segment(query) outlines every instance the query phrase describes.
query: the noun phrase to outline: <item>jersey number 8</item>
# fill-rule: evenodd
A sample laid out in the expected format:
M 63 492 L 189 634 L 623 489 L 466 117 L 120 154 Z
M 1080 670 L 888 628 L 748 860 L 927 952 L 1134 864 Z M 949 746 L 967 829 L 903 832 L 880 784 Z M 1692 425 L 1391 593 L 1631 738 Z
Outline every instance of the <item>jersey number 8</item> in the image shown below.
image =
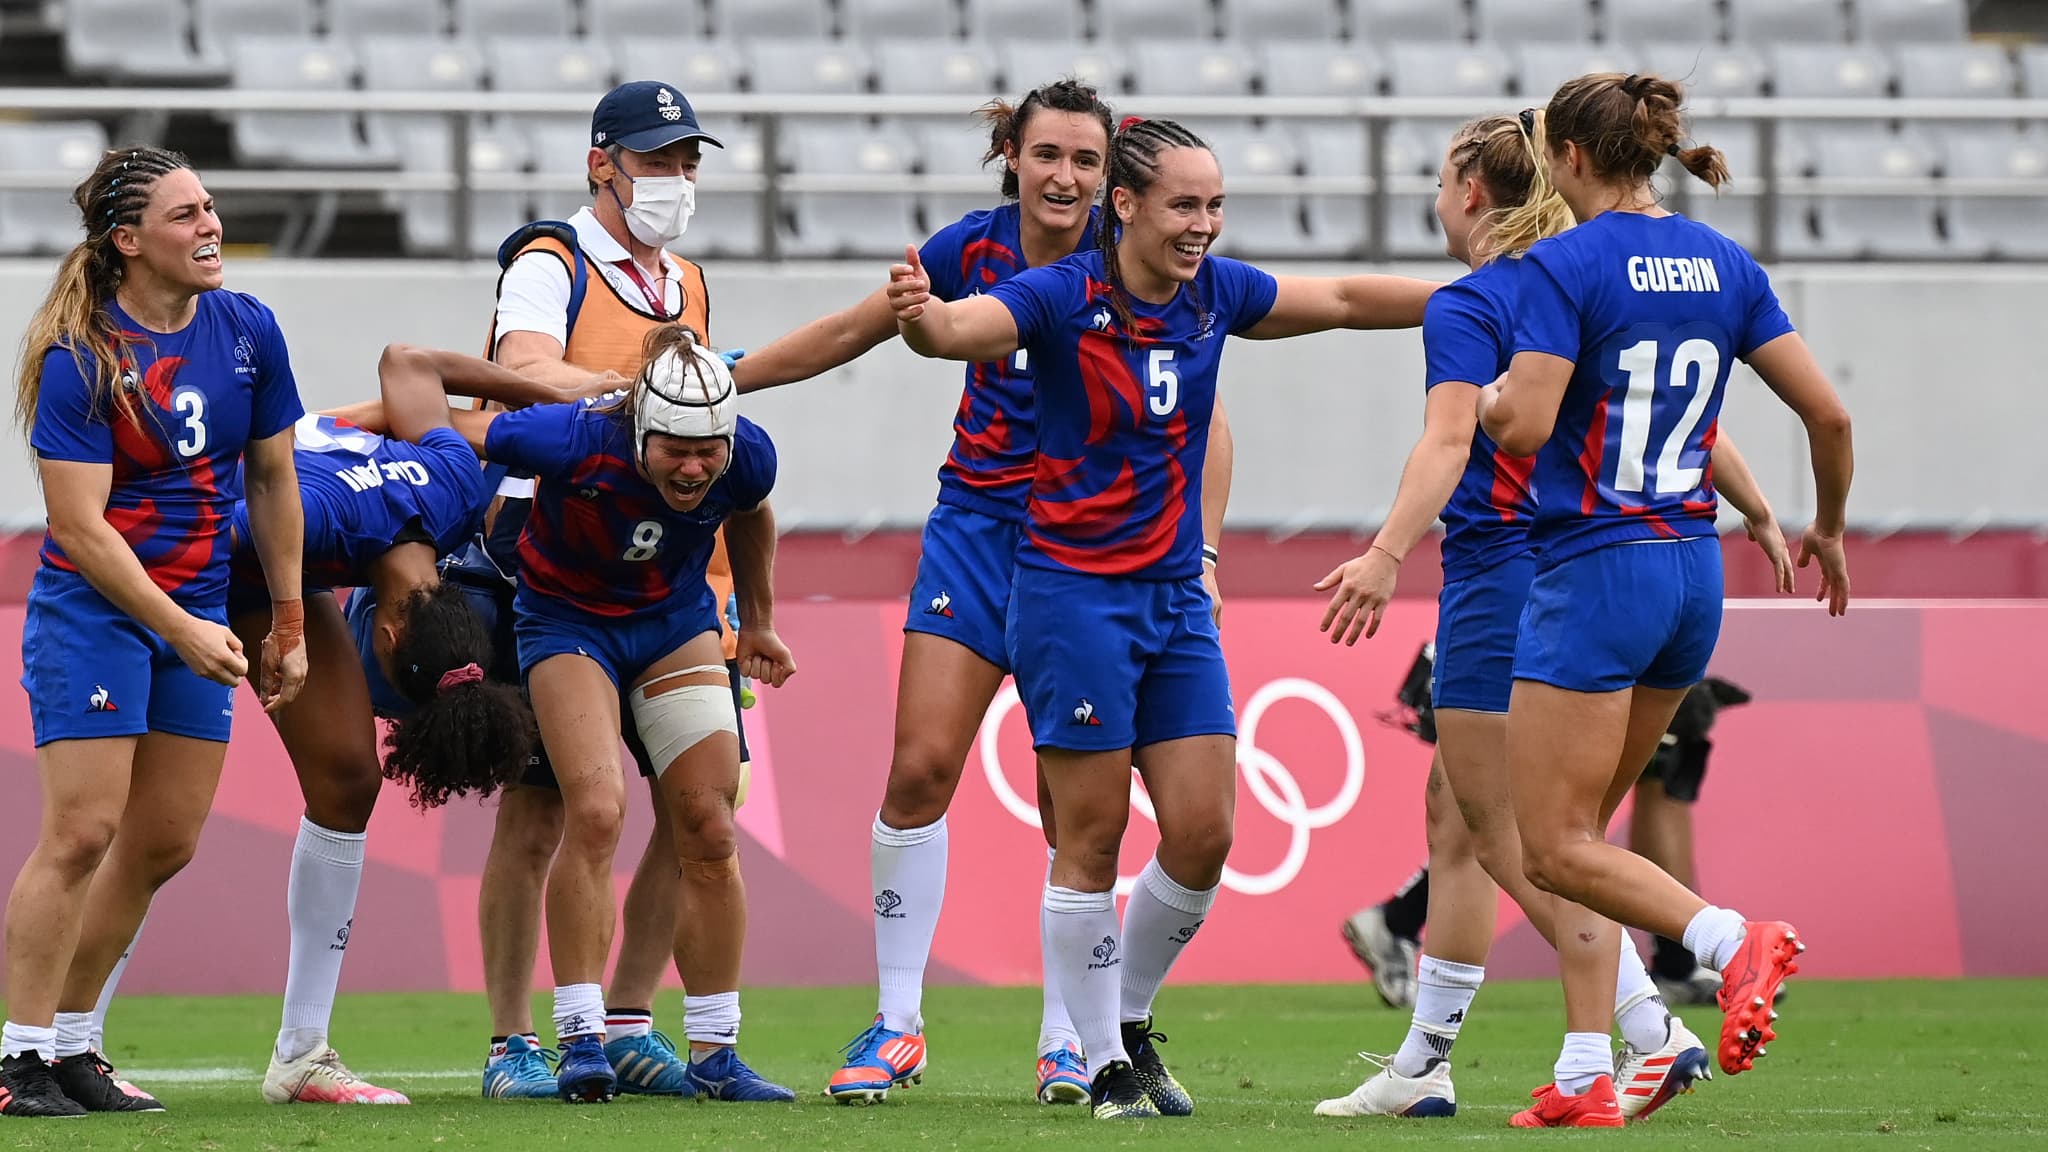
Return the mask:
M 631 537 L 631 545 L 623 554 L 623 560 L 637 562 L 649 560 L 656 555 L 664 532 L 663 525 L 655 521 L 648 520 L 637 523 Z
M 1643 340 L 1620 351 L 1619 367 L 1628 374 L 1627 392 L 1622 406 L 1619 451 L 1613 487 L 1616 492 L 1641 493 L 1650 481 L 1659 495 L 1683 495 L 1698 489 L 1704 478 L 1703 467 L 1682 467 L 1678 461 L 1706 410 L 1718 383 L 1721 361 L 1720 350 L 1711 341 L 1694 338 L 1679 343 L 1672 354 L 1669 383 L 1671 389 L 1688 388 L 1693 370 L 1698 372 L 1698 384 L 1659 452 L 1653 469 L 1646 460 L 1657 391 L 1656 372 L 1660 348 L 1654 340 Z

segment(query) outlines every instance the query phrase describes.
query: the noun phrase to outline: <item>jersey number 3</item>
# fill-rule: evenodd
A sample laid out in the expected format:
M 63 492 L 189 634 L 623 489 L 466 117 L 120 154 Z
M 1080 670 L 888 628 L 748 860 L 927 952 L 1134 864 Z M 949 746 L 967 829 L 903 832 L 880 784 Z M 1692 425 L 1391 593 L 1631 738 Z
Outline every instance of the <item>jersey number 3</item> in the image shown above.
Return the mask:
M 173 445 L 179 456 L 189 459 L 198 456 L 205 450 L 208 440 L 205 418 L 205 394 L 197 389 L 186 388 L 175 391 L 172 398 L 172 408 L 182 419 L 179 432 Z
M 631 545 L 623 554 L 623 560 L 638 562 L 652 559 L 657 553 L 664 530 L 663 525 L 657 521 L 646 520 L 636 524 L 631 537 Z
M 1655 410 L 1659 403 L 1656 372 L 1660 356 L 1657 341 L 1647 339 L 1621 350 L 1618 367 L 1629 376 L 1622 410 L 1619 451 L 1613 487 L 1616 492 L 1641 493 L 1649 483 L 1658 495 L 1683 495 L 1698 489 L 1705 475 L 1702 467 L 1682 467 L 1679 462 L 1710 402 L 1720 375 L 1721 353 L 1711 341 L 1696 338 L 1682 341 L 1672 353 L 1668 387 L 1674 391 L 1689 389 L 1691 393 L 1683 411 L 1663 443 L 1653 467 L 1646 460 Z M 1696 387 L 1691 375 L 1697 371 Z

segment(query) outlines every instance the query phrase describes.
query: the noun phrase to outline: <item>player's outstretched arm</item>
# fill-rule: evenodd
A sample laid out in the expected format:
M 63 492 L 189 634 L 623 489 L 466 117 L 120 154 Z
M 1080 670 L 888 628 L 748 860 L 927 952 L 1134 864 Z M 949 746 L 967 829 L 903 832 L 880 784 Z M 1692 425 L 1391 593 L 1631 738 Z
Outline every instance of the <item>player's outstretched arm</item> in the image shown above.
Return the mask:
M 793 656 L 774 630 L 773 568 L 776 542 L 775 522 L 771 503 L 765 498 L 756 508 L 731 514 L 723 528 L 740 618 L 736 657 L 743 675 L 779 688 L 797 670 Z
M 1543 352 L 1526 351 L 1515 354 L 1506 373 L 1480 390 L 1476 410 L 1481 427 L 1500 448 L 1512 456 L 1532 456 L 1550 439 L 1560 405 L 1575 367 L 1573 361 Z
M 1803 568 L 1816 557 L 1821 563 L 1821 585 L 1816 591 L 1816 599 L 1826 601 L 1833 616 L 1845 612 L 1850 593 L 1842 539 L 1846 521 L 1846 502 L 1853 475 L 1852 425 L 1849 413 L 1800 335 L 1794 331 L 1774 338 L 1752 352 L 1746 359 L 1763 380 L 1800 418 L 1807 432 L 1815 484 L 1815 517 L 1803 536 L 1798 564 Z
M 387 345 L 378 366 L 385 419 L 392 435 L 413 442 L 431 428 L 448 426 L 448 396 L 467 396 L 513 408 L 536 404 L 570 402 L 627 386 L 631 382 L 614 372 L 584 374 L 572 380 L 541 380 L 476 357 L 450 351 L 403 344 Z
M 1346 277 L 1277 276 L 1275 301 L 1265 317 L 1240 335 L 1255 339 L 1278 339 L 1341 328 L 1354 329 L 1390 329 L 1418 327 L 1422 322 L 1426 301 L 1440 283 L 1389 275 L 1359 275 Z
M 906 247 L 906 262 L 891 266 L 891 277 L 885 291 L 898 327 L 907 345 L 922 356 L 977 363 L 1001 360 L 1016 351 L 1020 344 L 1017 324 L 1009 308 L 994 297 L 979 295 L 949 303 L 931 295 L 929 282 L 916 247 Z
M 1711 451 L 1711 464 L 1714 487 L 1719 495 L 1744 516 L 1747 536 L 1758 544 L 1773 566 L 1775 587 L 1782 593 L 1790 594 L 1794 589 L 1794 570 L 1789 551 L 1770 504 L 1733 440 L 1722 426 Z
M 737 391 L 744 393 L 806 380 L 851 362 L 897 334 L 897 326 L 886 289 L 878 289 L 850 307 L 819 318 L 774 340 L 764 348 L 751 351 L 731 368 Z
M 1400 565 L 1430 528 L 1450 500 L 1470 456 L 1475 422 L 1475 384 L 1446 380 L 1438 383 L 1427 392 L 1424 433 L 1409 454 L 1389 514 L 1366 551 L 1328 574 L 1314 586 L 1317 591 L 1333 591 L 1319 629 L 1329 634 L 1331 643 L 1355 644 L 1360 637 L 1372 638 L 1395 591 Z

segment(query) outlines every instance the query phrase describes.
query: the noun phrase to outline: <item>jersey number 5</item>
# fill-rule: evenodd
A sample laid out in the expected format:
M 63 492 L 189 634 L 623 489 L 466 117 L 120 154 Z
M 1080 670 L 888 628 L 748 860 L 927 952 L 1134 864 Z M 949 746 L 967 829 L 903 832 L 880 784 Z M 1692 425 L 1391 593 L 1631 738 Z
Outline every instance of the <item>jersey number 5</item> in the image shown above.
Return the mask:
M 1150 352 L 1148 364 L 1148 377 L 1146 389 L 1150 411 L 1156 416 L 1168 416 L 1174 412 L 1178 404 L 1180 388 L 1179 378 L 1173 364 L 1173 351 L 1169 349 L 1154 349 Z
M 663 525 L 655 521 L 648 520 L 637 523 L 631 537 L 631 545 L 623 554 L 623 560 L 637 562 L 649 560 L 655 556 L 664 531 Z
M 1658 392 L 1656 376 L 1660 348 L 1654 340 L 1644 340 L 1620 351 L 1619 366 L 1629 376 L 1622 410 L 1619 453 L 1613 485 L 1616 492 L 1641 493 L 1650 482 L 1659 495 L 1683 495 L 1698 489 L 1705 475 L 1702 467 L 1682 467 L 1679 462 L 1710 402 L 1720 375 L 1721 353 L 1712 342 L 1698 338 L 1682 341 L 1672 353 L 1668 387 L 1674 390 L 1691 389 L 1691 395 L 1651 468 L 1646 459 Z M 1692 375 L 1696 370 L 1698 384 L 1693 386 Z
M 208 440 L 205 422 L 205 394 L 197 389 L 186 388 L 175 391 L 172 398 L 172 409 L 182 417 L 181 430 L 173 445 L 179 455 L 188 459 L 198 456 L 205 450 Z

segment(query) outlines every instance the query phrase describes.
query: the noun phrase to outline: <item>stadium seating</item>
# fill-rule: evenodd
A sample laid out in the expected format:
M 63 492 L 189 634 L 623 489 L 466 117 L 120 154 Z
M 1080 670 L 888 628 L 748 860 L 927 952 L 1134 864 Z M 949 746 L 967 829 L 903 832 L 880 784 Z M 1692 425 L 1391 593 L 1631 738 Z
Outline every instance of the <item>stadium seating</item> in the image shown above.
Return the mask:
M 825 38 L 831 34 L 827 8 L 818 0 L 712 0 L 709 11 L 711 30 L 721 39 L 742 41 L 762 37 L 793 38 Z
M 875 44 L 893 38 L 914 39 L 952 38 L 958 34 L 957 9 L 951 0 L 841 0 L 845 35 Z
M 2039 197 L 1962 197 L 1949 201 L 1946 211 L 1951 249 L 1959 255 L 1990 256 L 2025 259 L 2048 259 L 2048 216 Z M 2036 132 L 2010 136 L 1965 136 L 1948 144 L 1944 164 L 1950 178 L 1985 181 L 2048 179 L 2048 146 Z
M 66 68 L 79 76 L 102 77 L 128 83 L 171 83 L 218 82 L 224 74 L 191 47 L 186 8 L 159 0 L 70 0 L 64 8 Z
M 1332 0 L 1224 0 L 1224 38 L 1246 45 L 1267 41 L 1291 41 L 1330 44 L 1346 36 L 1342 8 Z
M 1152 42 L 1206 39 L 1213 34 L 1211 7 L 1204 3 L 1191 3 L 1186 0 L 1094 0 L 1096 38 L 1126 45 L 1134 45 Z
M 735 120 L 718 124 L 716 132 L 724 148 L 706 150 L 706 160 L 699 178 L 696 196 L 697 208 L 690 230 L 675 247 L 687 256 L 757 257 L 762 253 L 764 196 L 760 191 L 735 187 L 743 180 L 758 179 L 766 169 L 759 130 L 751 124 Z
M 1023 41 L 1042 41 L 1069 42 L 1081 40 L 1087 31 L 1079 7 L 1071 0 L 968 0 L 966 26 L 969 35 L 984 42 L 998 45 Z
M 1858 0 L 1853 9 L 1855 35 L 1860 40 L 1877 43 L 1961 42 L 1968 35 L 1968 16 L 1966 0 Z
M 734 92 L 741 88 L 742 61 L 716 44 L 696 38 L 678 38 L 629 36 L 610 42 L 621 81 L 653 79 L 675 82 L 689 95 Z
M 791 216 L 781 238 L 785 251 L 794 256 L 822 257 L 875 256 L 900 253 L 904 238 L 920 235 L 913 196 L 905 191 L 821 192 L 792 192 L 787 198 Z M 799 158 L 799 171 L 806 175 L 878 177 L 908 174 L 913 166 L 912 145 L 901 134 L 884 129 L 852 129 L 839 125 L 797 128 L 790 134 L 790 154 Z
M 976 170 L 981 144 L 967 114 L 985 99 L 1072 73 L 1110 97 L 1447 97 L 1539 105 L 1563 82 L 1586 71 L 1644 69 L 1682 81 L 1692 97 L 1853 99 L 1871 103 L 1869 119 L 1785 121 L 1777 131 L 1776 166 L 1783 174 L 1877 180 L 1903 172 L 1954 180 L 2020 180 L 2043 147 L 2011 121 L 1927 121 L 1896 128 L 1885 102 L 2048 95 L 2048 46 L 1969 42 L 1969 0 L 62 0 L 65 68 L 81 79 L 343 92 L 359 83 L 378 90 L 598 92 L 617 79 L 666 79 L 692 94 L 730 92 L 823 96 L 870 92 L 959 98 L 960 115 L 851 122 L 839 117 L 790 117 L 781 127 L 778 172 L 873 175 L 870 159 L 936 173 Z M 1781 222 L 1794 250 L 1818 257 L 1947 254 L 2015 257 L 2034 249 L 1998 239 L 2011 222 L 2048 212 L 2048 197 L 1812 197 L 1798 190 L 1785 196 Z M 225 114 L 238 164 L 446 171 L 447 119 L 323 112 Z M 1226 170 L 1271 181 L 1363 178 L 1363 134 L 1354 127 L 1256 115 L 1199 123 L 1219 139 Z M 1365 197 L 1303 187 L 1292 196 L 1235 197 L 1230 235 L 1265 252 L 1353 253 L 1365 238 Z M 587 146 L 581 120 L 477 115 L 470 137 L 492 154 L 481 171 L 559 171 Z M 1755 122 L 1722 118 L 1691 123 L 1689 135 L 1724 149 L 1741 195 L 1684 194 L 1689 209 L 1751 240 L 1763 141 Z M 1427 118 L 1389 125 L 1387 170 L 1415 177 L 1431 175 L 1452 122 Z M 446 196 L 387 193 L 409 250 L 446 246 Z M 779 226 L 810 254 L 843 249 L 836 213 L 798 195 Z M 1427 205 L 1410 196 L 1390 206 L 1389 235 L 1401 252 L 1440 245 Z M 566 205 L 574 187 L 529 203 L 523 193 L 480 193 L 474 217 L 492 219 Z M 876 204 L 941 223 L 964 211 L 965 195 L 935 192 Z M 810 152 L 796 144 L 831 126 L 860 146 Z M 720 241 L 734 252 L 758 249 L 759 228 Z M 1274 206 L 1276 221 L 1253 223 L 1249 204 Z M 760 192 L 726 190 L 743 200 L 758 221 Z M 758 152 L 762 124 L 746 123 L 745 136 Z
M 702 13 L 696 4 L 685 0 L 584 0 L 588 35 L 606 40 L 620 46 L 647 38 L 693 40 L 700 38 L 705 30 Z
M 1475 0 L 1476 31 L 1480 39 L 1508 45 L 1542 42 L 1589 43 L 1593 38 L 1592 9 L 1582 0 Z
M 1606 0 L 1608 41 L 1626 44 L 1643 44 L 1657 42 L 1681 42 L 1694 45 L 1708 45 L 1719 39 L 1721 22 L 1713 0 Z
M 327 0 L 328 28 L 330 35 L 342 38 L 353 38 L 370 35 L 440 36 L 447 28 L 444 9 L 436 0 Z
M 1840 0 L 1728 0 L 1729 35 L 1731 39 L 1762 46 L 1796 43 L 1834 44 L 1846 39 L 1846 25 Z
M 1263 93 L 1272 96 L 1368 96 L 1378 94 L 1384 79 L 1384 65 L 1378 54 L 1359 44 L 1276 41 L 1259 46 L 1259 54 Z
M 1376 44 L 1404 41 L 1459 41 L 1465 38 L 1467 26 L 1463 5 L 1435 0 L 1353 0 L 1354 37 Z
M 397 156 L 387 145 L 367 143 L 358 131 L 355 114 L 345 112 L 303 111 L 251 111 L 235 113 L 232 118 L 235 156 L 244 164 L 344 168 L 396 165 Z M 356 68 L 352 52 L 340 42 L 298 37 L 244 37 L 234 40 L 230 58 L 233 77 L 237 87 L 279 90 L 338 91 L 351 87 Z
M 0 123 L 0 172 L 34 172 L 59 174 L 74 183 L 89 174 L 109 144 L 104 130 L 94 121 L 55 121 L 32 124 Z M 78 209 L 70 203 L 70 187 L 0 190 L 0 255 L 57 254 L 68 250 L 82 238 Z
M 194 0 L 194 28 L 198 57 L 208 72 L 225 75 L 230 70 L 229 51 L 234 38 L 253 35 L 308 37 L 314 32 L 314 12 L 311 0 Z

